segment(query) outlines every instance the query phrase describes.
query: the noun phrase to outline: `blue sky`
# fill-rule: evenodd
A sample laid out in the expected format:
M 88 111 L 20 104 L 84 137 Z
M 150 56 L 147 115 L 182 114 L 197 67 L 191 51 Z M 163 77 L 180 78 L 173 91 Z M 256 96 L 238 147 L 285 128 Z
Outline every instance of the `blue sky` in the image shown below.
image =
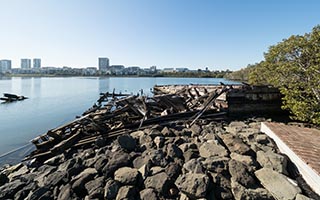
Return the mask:
M 320 1 L 312 0 L 303 1 L 285 0 L 263 0 L 259 1 L 249 0 L 222 0 L 218 1 L 212 0 L 66 0 L 0 0 L 0 59 L 11 59 L 14 67 L 20 66 L 20 58 L 42 58 L 42 66 L 57 66 L 84 67 L 97 66 L 99 56 L 109 57 L 111 64 L 122 64 L 126 66 L 136 66 L 147 67 L 155 65 L 159 68 L 170 67 L 187 67 L 191 69 L 203 68 L 207 65 L 210 70 L 230 69 L 235 70 L 263 59 L 263 52 L 267 51 L 268 47 L 294 34 L 303 34 L 311 31 L 312 27 L 320 23 Z

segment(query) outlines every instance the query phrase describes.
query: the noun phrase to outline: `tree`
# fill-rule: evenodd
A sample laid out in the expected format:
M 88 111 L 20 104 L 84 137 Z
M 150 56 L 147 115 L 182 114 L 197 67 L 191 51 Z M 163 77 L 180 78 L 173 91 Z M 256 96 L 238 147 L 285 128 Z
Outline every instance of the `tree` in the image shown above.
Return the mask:
M 320 125 L 320 25 L 313 28 L 312 33 L 308 33 L 303 36 L 296 35 L 284 40 L 276 45 L 270 47 L 268 51 L 264 56 L 265 60 L 254 67 L 249 74 L 249 82 L 257 84 L 270 84 L 279 88 L 284 97 L 284 104 L 283 108 L 290 110 L 295 119 L 312 122 Z

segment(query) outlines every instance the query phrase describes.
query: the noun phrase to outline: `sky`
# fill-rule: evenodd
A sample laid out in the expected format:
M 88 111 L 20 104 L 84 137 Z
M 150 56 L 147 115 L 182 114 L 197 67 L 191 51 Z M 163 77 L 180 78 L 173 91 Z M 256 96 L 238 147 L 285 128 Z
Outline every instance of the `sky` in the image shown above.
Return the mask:
M 0 59 L 11 59 L 13 67 L 20 67 L 20 58 L 42 58 L 42 66 L 96 67 L 98 63 L 98 57 L 109 57 L 111 65 L 118 64 L 132 66 L 149 67 L 155 65 L 159 68 L 176 67 L 187 67 L 191 69 L 203 68 L 207 67 L 211 70 L 236 70 L 262 60 L 263 54 L 271 46 L 292 35 L 301 35 L 311 31 L 314 26 L 320 24 L 320 1 L 316 0 L 258 0 L 128 0 L 0 0 Z

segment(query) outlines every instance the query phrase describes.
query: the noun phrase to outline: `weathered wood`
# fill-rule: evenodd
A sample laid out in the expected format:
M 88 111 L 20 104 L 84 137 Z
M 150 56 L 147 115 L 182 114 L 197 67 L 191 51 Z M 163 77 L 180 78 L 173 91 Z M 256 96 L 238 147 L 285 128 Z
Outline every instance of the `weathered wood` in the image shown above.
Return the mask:
M 56 145 L 50 150 L 53 155 L 57 155 L 57 154 L 61 153 L 72 146 L 77 140 L 79 140 L 82 133 L 82 131 L 83 130 L 79 129 L 74 131 L 76 132 L 69 138 L 63 141 Z

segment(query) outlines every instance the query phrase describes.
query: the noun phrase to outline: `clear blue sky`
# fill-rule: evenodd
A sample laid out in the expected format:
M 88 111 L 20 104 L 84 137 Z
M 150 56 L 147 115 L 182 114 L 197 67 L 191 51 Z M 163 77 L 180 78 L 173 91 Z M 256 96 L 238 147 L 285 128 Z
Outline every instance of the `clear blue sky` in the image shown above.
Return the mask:
M 294 34 L 303 34 L 311 31 L 312 27 L 320 23 L 320 1 L 314 0 L 298 1 L 290 0 L 233 0 L 222 0 L 218 1 L 212 0 L 64 0 L 0 0 L 0 59 L 12 59 L 14 67 L 20 66 L 20 58 L 42 58 L 42 66 L 57 66 L 84 67 L 97 66 L 99 56 L 109 57 L 111 64 L 122 64 L 126 66 L 135 66 L 148 67 L 154 64 L 160 68 L 169 67 L 188 67 L 192 69 L 203 68 L 207 65 L 210 70 L 219 69 L 238 69 L 252 63 L 258 62 L 263 59 L 263 52 L 267 51 L 268 47 Z

